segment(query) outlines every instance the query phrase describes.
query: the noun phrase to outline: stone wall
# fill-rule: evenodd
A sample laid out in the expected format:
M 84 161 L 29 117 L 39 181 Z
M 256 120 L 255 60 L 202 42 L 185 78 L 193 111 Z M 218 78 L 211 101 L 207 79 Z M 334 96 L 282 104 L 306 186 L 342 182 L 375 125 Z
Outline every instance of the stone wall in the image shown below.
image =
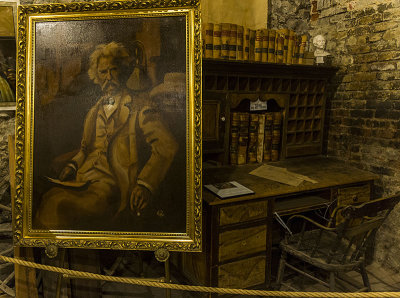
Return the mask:
M 294 30 L 295 32 L 303 34 L 308 32 L 310 15 L 311 9 L 311 4 L 310 0 L 284 0 L 276 1 L 272 0 L 269 9 L 269 28 L 288 28 Z
M 332 99 L 328 104 L 327 117 L 329 119 L 327 153 L 358 167 L 379 174 L 379 179 L 376 184 L 376 196 L 387 195 L 400 191 L 400 29 L 400 1 L 370 0 L 324 0 L 332 2 L 320 8 L 318 20 L 309 22 L 311 37 L 321 33 L 328 38 L 327 50 L 334 55 L 334 62 L 340 69 L 335 84 L 336 91 Z M 380 230 L 377 236 L 376 258 L 393 269 L 400 270 L 400 228 L 400 206 L 398 206 Z
M 8 141 L 8 135 L 14 135 L 14 112 L 0 112 L 0 203 L 7 205 L 10 203 L 10 197 L 9 174 Z

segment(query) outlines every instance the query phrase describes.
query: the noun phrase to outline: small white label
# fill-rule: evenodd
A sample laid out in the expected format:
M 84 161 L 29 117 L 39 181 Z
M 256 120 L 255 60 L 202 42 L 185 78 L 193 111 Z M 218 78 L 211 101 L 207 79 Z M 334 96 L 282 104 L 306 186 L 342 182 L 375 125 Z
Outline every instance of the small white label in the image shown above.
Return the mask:
M 260 99 L 256 99 L 258 100 L 254 102 L 250 102 L 250 111 L 256 111 L 263 110 L 267 110 L 267 101 L 261 101 Z

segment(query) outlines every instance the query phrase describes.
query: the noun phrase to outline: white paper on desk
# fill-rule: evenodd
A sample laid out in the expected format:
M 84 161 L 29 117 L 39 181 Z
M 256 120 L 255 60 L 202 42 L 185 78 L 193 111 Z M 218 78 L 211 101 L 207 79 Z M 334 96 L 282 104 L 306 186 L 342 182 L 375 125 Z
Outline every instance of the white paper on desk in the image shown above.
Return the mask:
M 298 187 L 304 180 L 308 181 L 312 183 L 316 183 L 318 182 L 308 177 L 288 171 L 286 168 L 282 168 L 268 165 L 262 165 L 256 169 L 249 173 L 249 174 L 257 176 L 263 178 L 279 182 L 285 184 Z
M 315 180 L 310 178 L 307 176 L 292 172 L 289 173 L 291 173 L 297 177 L 304 180 L 314 184 L 318 183 L 319 182 Z

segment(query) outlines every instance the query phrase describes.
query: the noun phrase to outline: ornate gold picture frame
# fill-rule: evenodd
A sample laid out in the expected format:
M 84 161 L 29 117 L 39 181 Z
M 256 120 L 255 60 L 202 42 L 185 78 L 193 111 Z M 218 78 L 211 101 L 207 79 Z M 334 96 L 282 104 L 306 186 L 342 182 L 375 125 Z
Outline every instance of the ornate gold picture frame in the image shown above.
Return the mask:
M 19 6 L 18 15 L 17 94 L 16 129 L 16 195 L 14 203 L 14 243 L 23 246 L 46 246 L 113 249 L 150 250 L 165 248 L 171 251 L 201 251 L 201 53 L 199 0 L 137 0 L 124 1 Z

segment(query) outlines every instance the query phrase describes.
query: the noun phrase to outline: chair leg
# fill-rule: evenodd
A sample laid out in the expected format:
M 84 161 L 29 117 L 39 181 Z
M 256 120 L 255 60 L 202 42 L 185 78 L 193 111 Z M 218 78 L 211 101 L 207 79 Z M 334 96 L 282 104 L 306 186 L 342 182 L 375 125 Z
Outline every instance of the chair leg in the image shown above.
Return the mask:
M 363 262 L 360 266 L 360 272 L 362 276 L 363 282 L 365 287 L 367 287 L 368 291 L 371 291 L 371 286 L 370 284 L 368 275 L 366 270 L 365 265 Z
M 334 292 L 335 290 L 335 272 L 330 272 L 330 274 L 329 279 L 330 277 L 329 284 L 329 288 L 331 292 Z
M 286 252 L 282 252 L 281 259 L 280 257 L 280 262 L 277 274 L 277 284 L 278 290 L 280 289 L 283 278 L 285 266 L 286 264 L 287 254 Z

